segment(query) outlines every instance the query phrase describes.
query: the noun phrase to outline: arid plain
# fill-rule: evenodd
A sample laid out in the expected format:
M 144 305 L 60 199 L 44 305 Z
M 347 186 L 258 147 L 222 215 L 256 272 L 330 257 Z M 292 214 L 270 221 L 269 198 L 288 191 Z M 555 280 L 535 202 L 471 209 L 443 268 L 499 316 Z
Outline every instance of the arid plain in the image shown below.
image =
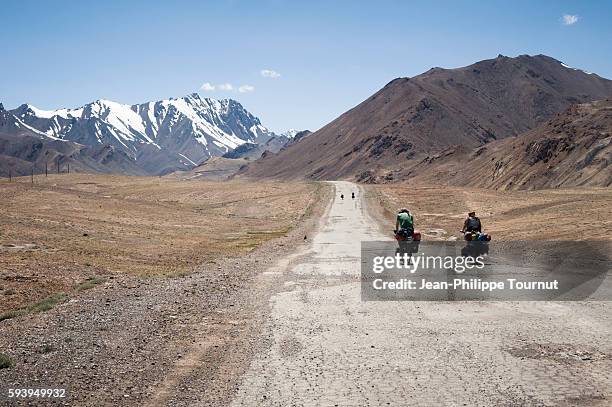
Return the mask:
M 52 302 L 63 301 L 66 297 L 124 273 L 150 278 L 179 276 L 190 272 L 198 265 L 226 256 L 235 256 L 246 253 L 263 242 L 284 235 L 308 210 L 316 198 L 318 186 L 312 183 L 226 182 L 181 181 L 171 178 L 60 174 L 47 177 L 37 176 L 32 184 L 28 176 L 0 182 L 0 312 L 15 311 L 38 303 L 48 298 Z

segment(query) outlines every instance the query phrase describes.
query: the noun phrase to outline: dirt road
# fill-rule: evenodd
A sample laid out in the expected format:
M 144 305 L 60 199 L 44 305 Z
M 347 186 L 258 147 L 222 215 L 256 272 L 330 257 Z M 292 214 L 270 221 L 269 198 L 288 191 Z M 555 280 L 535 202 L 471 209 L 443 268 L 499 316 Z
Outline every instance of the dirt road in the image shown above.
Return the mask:
M 122 274 L 50 310 L 0 321 L 0 352 L 12 357 L 15 366 L 0 370 L 0 383 L 4 388 L 46 386 L 68 388 L 70 396 L 62 405 L 167 406 L 288 406 L 358 406 L 399 405 L 538 406 L 611 405 L 612 305 L 608 302 L 362 302 L 360 294 L 360 241 L 390 239 L 368 211 L 362 189 L 351 183 L 335 182 L 334 199 L 329 203 L 327 188 L 313 211 L 286 236 L 267 241 L 247 256 L 228 257 L 199 265 L 193 273 L 182 277 L 154 279 Z M 319 218 L 321 222 L 315 232 L 312 225 Z
M 366 210 L 362 193 L 356 185 L 346 182 L 335 182 L 335 198 L 309 248 L 303 252 L 288 270 L 278 276 L 282 289 L 270 298 L 271 316 L 262 331 L 261 341 L 269 344 L 256 353 L 237 390 L 232 405 L 368 406 L 391 405 L 507 406 L 610 405 L 612 401 L 612 341 L 612 306 L 605 302 L 362 302 L 360 296 L 360 241 L 388 239 Z M 356 192 L 356 199 L 351 199 L 351 192 Z

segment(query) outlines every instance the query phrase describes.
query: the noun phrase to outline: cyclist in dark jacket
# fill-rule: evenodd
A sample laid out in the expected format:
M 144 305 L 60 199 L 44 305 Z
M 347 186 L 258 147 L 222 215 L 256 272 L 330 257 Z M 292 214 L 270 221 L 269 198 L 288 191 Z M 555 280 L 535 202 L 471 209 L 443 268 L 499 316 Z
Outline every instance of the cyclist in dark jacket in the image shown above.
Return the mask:
M 472 212 L 468 213 L 468 218 L 465 220 L 462 232 L 471 232 L 473 231 L 482 232 L 482 227 L 480 219 L 476 216 L 475 212 Z
M 478 234 L 482 233 L 482 227 L 480 219 L 476 216 L 475 212 L 468 213 L 468 218 L 464 222 L 462 231 L 467 239 L 469 235 L 473 232 L 477 232 Z

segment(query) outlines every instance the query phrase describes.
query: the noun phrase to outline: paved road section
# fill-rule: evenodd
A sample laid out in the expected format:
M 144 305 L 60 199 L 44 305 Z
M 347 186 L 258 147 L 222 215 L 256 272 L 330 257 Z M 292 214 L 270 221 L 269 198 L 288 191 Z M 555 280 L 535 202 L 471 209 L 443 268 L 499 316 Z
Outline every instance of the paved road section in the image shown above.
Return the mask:
M 264 330 L 262 341 L 270 344 L 256 355 L 242 380 L 233 402 L 234 406 L 315 406 L 378 406 L 382 405 L 407 406 L 594 406 L 612 405 L 612 305 L 607 302 L 362 302 L 360 296 L 360 242 L 387 239 L 367 212 L 361 190 L 356 185 L 346 182 L 335 182 L 335 198 L 308 250 L 283 273 L 270 273 L 269 278 L 277 278 L 283 288 L 271 298 L 271 317 Z M 351 199 L 351 192 L 356 192 L 356 199 Z

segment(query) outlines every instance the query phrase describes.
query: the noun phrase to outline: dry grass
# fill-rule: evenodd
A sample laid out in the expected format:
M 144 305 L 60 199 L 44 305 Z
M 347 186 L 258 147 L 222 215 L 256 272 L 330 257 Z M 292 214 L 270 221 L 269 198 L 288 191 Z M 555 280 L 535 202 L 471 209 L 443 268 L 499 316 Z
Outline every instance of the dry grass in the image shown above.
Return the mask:
M 11 358 L 4 354 L 0 353 L 0 369 L 2 369 L 9 368 L 13 366 L 13 362 Z
M 0 314 L 0 321 L 17 317 L 23 315 L 42 312 L 47 311 L 51 309 L 55 306 L 69 300 L 66 294 L 62 292 L 51 294 L 51 295 L 33 304 L 17 309 L 8 311 L 4 313 Z
M 458 236 L 468 211 L 474 210 L 483 222 L 485 228 L 497 240 L 540 239 L 557 240 L 610 240 L 612 235 L 612 190 L 601 188 L 503 192 L 490 190 L 446 187 L 391 185 L 370 186 L 370 191 L 387 208 L 386 215 L 390 223 L 394 223 L 395 210 L 400 207 L 406 206 L 415 214 L 417 228 L 434 238 L 436 228 L 448 232 L 440 237 Z
M 89 277 L 83 282 L 79 284 L 76 288 L 77 291 L 81 291 L 93 288 L 97 285 L 106 282 L 107 279 L 102 277 L 92 276 L 94 277 Z
M 90 288 L 112 273 L 131 273 L 144 276 L 179 276 L 188 273 L 197 265 L 224 256 L 246 253 L 263 242 L 285 234 L 307 211 L 316 198 L 317 185 L 309 183 L 231 182 L 182 181 L 166 178 L 63 174 L 37 178 L 34 185 L 29 185 L 29 178 L 23 178 L 11 183 L 0 181 L 0 288 L 13 294 L 1 296 L 0 311 L 18 308 L 60 291 L 69 292 Z

